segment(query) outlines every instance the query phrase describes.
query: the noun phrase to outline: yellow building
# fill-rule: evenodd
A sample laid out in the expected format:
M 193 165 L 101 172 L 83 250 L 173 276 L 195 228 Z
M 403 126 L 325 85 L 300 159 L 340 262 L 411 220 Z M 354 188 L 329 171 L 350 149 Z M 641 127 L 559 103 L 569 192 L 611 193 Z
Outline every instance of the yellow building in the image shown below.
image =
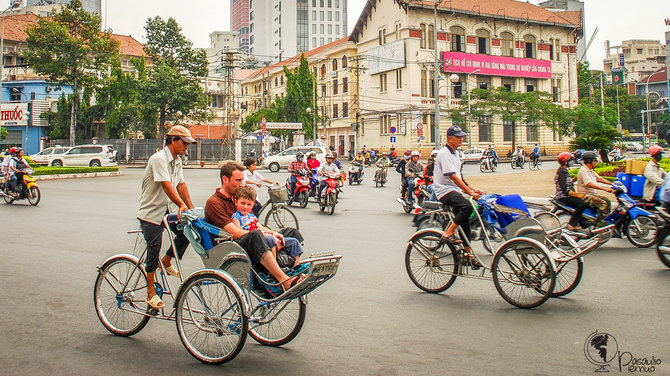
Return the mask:
M 360 107 L 359 134 L 362 145 L 375 148 L 432 148 L 435 144 L 434 62 L 436 51 L 439 59 L 439 144 L 446 142 L 446 131 L 451 124 L 448 113 L 473 88 L 492 88 L 505 86 L 514 91 L 525 92 L 539 90 L 551 93 L 555 104 L 571 108 L 578 105 L 576 40 L 580 26 L 556 13 L 526 2 L 507 0 L 443 0 L 437 8 L 433 2 L 394 0 L 368 0 L 350 37 L 357 44 L 359 56 L 367 58 L 359 66 L 366 69 L 360 76 Z M 477 119 L 472 118 L 463 125 L 468 131 L 472 148 L 494 144 L 502 156 L 513 144 L 525 146 L 538 143 L 549 152 L 565 149 L 566 142 L 551 129 L 530 124 L 514 124 L 486 116 Z M 437 23 L 437 38 L 433 34 Z

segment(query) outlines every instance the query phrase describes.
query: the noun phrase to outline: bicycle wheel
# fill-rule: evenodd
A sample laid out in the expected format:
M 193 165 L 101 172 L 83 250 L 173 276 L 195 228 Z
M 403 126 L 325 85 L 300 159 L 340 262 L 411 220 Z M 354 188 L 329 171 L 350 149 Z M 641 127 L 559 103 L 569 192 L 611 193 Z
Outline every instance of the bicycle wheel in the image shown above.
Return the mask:
M 556 276 L 556 281 L 551 297 L 557 297 L 564 296 L 572 292 L 577 286 L 580 283 L 583 272 L 583 262 L 581 258 L 577 258 L 566 263 L 561 263 L 557 265 Z
M 93 299 L 97 315 L 104 327 L 113 334 L 121 336 L 130 336 L 137 333 L 145 327 L 150 318 L 142 314 L 147 307 L 145 300 L 147 293 L 147 280 L 145 272 L 137 266 L 137 260 L 126 256 L 118 256 L 108 261 L 101 267 L 95 282 Z
M 444 243 L 440 241 L 442 238 L 442 232 L 434 230 L 428 230 L 414 235 L 410 239 L 406 250 L 405 259 L 406 270 L 412 282 L 423 291 L 434 293 L 442 292 L 448 289 L 454 282 L 457 276 L 458 268 L 458 260 L 456 251 L 451 243 Z
M 248 330 L 248 318 L 244 315 L 242 296 L 238 295 L 232 285 L 222 277 L 214 273 L 207 273 L 198 275 L 185 281 L 179 293 L 176 303 L 176 322 L 177 330 L 183 345 L 192 356 L 204 363 L 213 364 L 221 364 L 234 359 L 241 350 L 245 343 Z
M 662 263 L 667 267 L 670 268 L 670 232 L 667 230 L 659 234 L 658 239 L 659 239 L 656 248 L 657 255 Z
M 642 248 L 650 247 L 656 242 L 657 224 L 652 218 L 645 216 L 639 216 L 629 222 L 628 223 L 625 229 L 626 235 L 630 242 L 637 247 Z
M 293 340 L 298 334 L 302 328 L 306 315 L 306 305 L 301 297 L 287 301 L 280 301 L 271 303 L 259 302 L 260 307 L 253 315 L 249 331 L 250 336 L 255 340 L 260 343 L 267 346 L 281 346 Z
M 285 206 L 275 206 L 270 209 L 266 215 L 264 222 L 264 225 L 271 228 L 280 230 L 284 228 L 289 227 L 299 229 L 298 219 L 294 213 L 291 209 Z
M 492 264 L 493 279 L 496 289 L 503 298 L 509 303 L 520 308 L 534 308 L 545 302 L 550 296 L 555 286 L 556 274 L 550 262 L 548 253 L 538 245 L 526 239 L 518 238 L 508 242 L 498 250 Z

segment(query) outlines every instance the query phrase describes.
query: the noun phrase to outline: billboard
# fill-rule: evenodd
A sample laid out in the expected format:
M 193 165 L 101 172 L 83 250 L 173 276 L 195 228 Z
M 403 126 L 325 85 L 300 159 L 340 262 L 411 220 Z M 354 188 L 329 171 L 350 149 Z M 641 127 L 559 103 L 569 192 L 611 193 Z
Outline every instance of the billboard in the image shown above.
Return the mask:
M 397 41 L 373 48 L 368 51 L 368 63 L 370 74 L 375 74 L 406 67 L 405 56 L 405 49 L 404 40 Z
M 443 72 L 464 73 L 472 73 L 479 69 L 478 75 L 485 75 L 532 78 L 551 78 L 551 61 L 523 58 L 464 53 L 460 52 L 442 52 Z
M 28 125 L 29 116 L 28 107 L 28 103 L 2 103 L 0 106 L 0 126 L 24 126 Z

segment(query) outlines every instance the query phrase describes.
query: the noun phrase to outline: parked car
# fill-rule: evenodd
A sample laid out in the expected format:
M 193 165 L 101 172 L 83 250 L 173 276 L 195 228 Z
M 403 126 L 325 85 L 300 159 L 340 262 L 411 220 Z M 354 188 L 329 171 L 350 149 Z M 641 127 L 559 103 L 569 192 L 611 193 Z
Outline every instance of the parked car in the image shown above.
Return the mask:
M 112 145 L 104 145 L 94 144 L 92 145 L 83 145 L 75 146 L 65 153 L 54 157 L 51 162 L 51 166 L 86 166 L 90 167 L 111 166 L 117 165 L 116 158 L 116 152 Z
M 635 142 L 628 142 L 630 143 L 626 143 L 625 148 L 628 151 L 640 152 L 643 150 L 643 146 L 641 143 Z
M 56 158 L 61 156 L 71 149 L 70 147 L 65 147 L 58 145 L 54 147 L 49 147 L 35 154 L 28 156 L 36 163 L 46 165 L 52 165 L 52 161 Z
M 290 163 L 296 159 L 296 155 L 299 151 L 306 155 L 308 152 L 315 151 L 317 159 L 321 163 L 325 163 L 325 156 L 328 150 L 324 147 L 318 146 L 298 146 L 289 148 L 275 155 L 269 156 L 263 160 L 263 167 L 269 168 L 271 172 L 276 172 L 283 168 L 287 168 L 290 164 Z
M 475 162 L 479 163 L 481 160 L 483 156 L 484 150 L 479 148 L 472 148 L 465 150 L 463 153 L 463 161 L 464 163 L 471 162 Z

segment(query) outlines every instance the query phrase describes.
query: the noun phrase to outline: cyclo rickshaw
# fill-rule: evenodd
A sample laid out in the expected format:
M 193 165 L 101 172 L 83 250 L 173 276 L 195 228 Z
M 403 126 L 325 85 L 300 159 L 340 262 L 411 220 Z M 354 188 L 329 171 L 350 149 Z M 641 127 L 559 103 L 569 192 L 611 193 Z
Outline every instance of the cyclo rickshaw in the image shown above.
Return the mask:
M 496 290 L 508 303 L 521 308 L 533 308 L 542 304 L 550 297 L 563 296 L 573 291 L 580 282 L 583 271 L 583 257 L 610 239 L 613 226 L 609 225 L 593 231 L 579 242 L 563 229 L 557 216 L 548 212 L 543 212 L 531 217 L 529 210 L 519 195 L 484 195 L 476 201 L 471 197 L 467 199 L 474 206 L 470 242 L 459 225 L 462 244 L 452 244 L 443 237 L 443 228 L 454 219 L 450 209 L 439 202 L 430 201 L 424 202 L 425 215 L 447 218 L 443 223 L 432 218 L 431 222 L 440 227 L 422 229 L 413 234 L 406 249 L 405 258 L 406 270 L 413 283 L 423 291 L 439 294 L 451 287 L 457 277 L 493 280 Z M 490 266 L 484 265 L 474 245 L 474 241 L 481 241 L 485 249 L 494 256 Z M 473 250 L 468 255 L 463 245 Z M 478 227 L 472 226 L 473 221 Z
M 133 254 L 118 254 L 107 259 L 98 269 L 94 290 L 94 302 L 97 315 L 105 328 L 115 335 L 130 336 L 140 332 L 152 318 L 175 321 L 179 337 L 190 354 L 204 363 L 219 364 L 233 360 L 241 350 L 248 334 L 259 343 L 270 346 L 281 346 L 293 340 L 301 330 L 306 314 L 307 295 L 336 274 L 341 256 L 332 251 L 313 254 L 285 272 L 290 276 L 305 274 L 304 280 L 286 291 L 272 276 L 256 269 L 243 249 L 233 241 L 231 235 L 219 228 L 205 222 L 196 210 L 182 212 L 180 225 L 193 248 L 203 261 L 205 268 L 193 272 L 184 278 L 178 258 L 174 258 L 181 282 L 180 286 L 172 286 L 160 263 L 156 273 L 155 291 L 162 297 L 170 296 L 175 304 L 154 310 L 145 303 L 147 280 L 144 263 L 146 246 L 139 257 Z M 163 224 L 167 229 L 169 224 L 178 222 L 176 213 L 164 216 Z M 136 234 L 135 251 L 143 242 L 141 230 L 132 230 L 129 234 Z M 175 248 L 173 234 L 168 230 L 170 244 Z

